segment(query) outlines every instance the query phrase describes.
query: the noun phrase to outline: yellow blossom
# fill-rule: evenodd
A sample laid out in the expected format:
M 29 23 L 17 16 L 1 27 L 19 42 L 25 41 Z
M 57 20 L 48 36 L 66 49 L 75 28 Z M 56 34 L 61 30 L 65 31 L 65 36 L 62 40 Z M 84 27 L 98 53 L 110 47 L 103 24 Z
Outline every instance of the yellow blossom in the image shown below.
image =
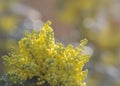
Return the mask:
M 83 66 L 84 66 L 86 62 L 88 62 L 90 56 L 82 53 L 82 52 L 84 49 L 84 45 L 85 45 L 87 41 L 86 39 L 81 41 L 80 45 L 78 47 L 74 47 L 71 45 L 64 47 L 64 45 L 60 43 L 55 43 L 54 39 L 54 35 L 53 30 L 49 25 L 50 25 L 50 22 L 46 22 L 43 27 L 40 31 L 40 32 L 33 31 L 32 33 L 27 32 L 26 35 L 26 37 L 22 38 L 19 42 L 19 51 L 10 53 L 10 55 L 6 56 L 3 57 L 5 65 L 8 66 L 8 74 L 11 75 L 15 75 L 14 77 L 12 76 L 14 78 L 13 81 L 16 82 L 16 80 L 19 80 L 24 84 L 25 81 L 32 78 L 37 77 L 36 83 L 35 84 L 39 86 L 43 86 L 43 84 L 48 84 L 51 86 L 85 86 L 84 80 L 87 75 L 87 70 L 83 71 Z

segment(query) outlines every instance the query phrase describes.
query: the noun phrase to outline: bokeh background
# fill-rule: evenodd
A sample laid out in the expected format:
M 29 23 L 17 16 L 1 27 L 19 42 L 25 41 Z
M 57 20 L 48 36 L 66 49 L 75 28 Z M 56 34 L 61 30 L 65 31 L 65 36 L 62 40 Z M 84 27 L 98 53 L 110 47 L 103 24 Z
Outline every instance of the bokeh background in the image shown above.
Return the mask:
M 88 43 L 85 47 L 84 53 L 87 53 L 91 55 L 91 57 L 90 62 L 84 67 L 89 69 L 88 77 L 86 78 L 87 86 L 120 86 L 120 0 L 0 0 L 0 76 L 4 75 L 5 68 L 2 62 L 2 56 L 8 53 L 11 49 L 12 48 L 18 48 L 17 44 L 20 38 L 24 37 L 24 32 L 27 31 L 31 31 L 34 29 L 39 31 L 45 21 L 50 20 L 52 23 L 52 28 L 54 29 L 55 37 L 56 41 L 60 41 L 61 42 L 65 45 L 69 44 L 73 44 L 74 46 L 78 45 L 81 39 L 87 38 L 89 42 Z

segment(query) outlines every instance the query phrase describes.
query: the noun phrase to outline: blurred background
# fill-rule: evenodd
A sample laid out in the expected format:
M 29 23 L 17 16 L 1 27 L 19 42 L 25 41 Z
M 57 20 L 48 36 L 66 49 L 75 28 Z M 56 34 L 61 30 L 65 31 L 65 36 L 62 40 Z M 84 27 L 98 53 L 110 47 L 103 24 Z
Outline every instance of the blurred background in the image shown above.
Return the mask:
M 24 32 L 27 31 L 31 31 L 34 29 L 39 31 L 45 21 L 50 20 L 52 23 L 52 28 L 54 29 L 55 37 L 56 41 L 62 42 L 65 45 L 69 44 L 73 44 L 74 46 L 78 45 L 81 39 L 87 38 L 89 42 L 88 43 L 85 47 L 84 53 L 90 54 L 91 56 L 90 62 L 84 67 L 89 69 L 88 77 L 86 78 L 87 86 L 120 86 L 120 0 L 0 0 L 0 75 L 1 77 L 4 73 L 5 68 L 2 62 L 2 58 L 1 57 L 6 54 L 12 49 L 10 48 L 17 48 L 18 41 L 24 36 Z

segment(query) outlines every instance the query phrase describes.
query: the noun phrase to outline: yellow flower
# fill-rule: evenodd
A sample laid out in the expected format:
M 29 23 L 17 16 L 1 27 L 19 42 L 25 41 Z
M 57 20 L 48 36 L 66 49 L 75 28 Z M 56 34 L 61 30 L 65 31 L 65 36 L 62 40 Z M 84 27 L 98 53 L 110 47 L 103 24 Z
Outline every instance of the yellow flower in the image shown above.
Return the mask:
M 64 47 L 64 45 L 60 43 L 55 43 L 54 40 L 54 34 L 52 28 L 48 25 L 50 25 L 50 21 L 46 22 L 43 27 L 40 31 L 40 32 L 33 31 L 32 33 L 27 32 L 26 35 L 26 37 L 21 39 L 19 42 L 19 52 L 14 52 L 8 56 L 4 56 L 4 62 L 6 66 L 10 66 L 8 67 L 9 73 L 8 71 L 9 75 L 14 75 L 18 77 L 16 79 L 16 77 L 12 80 L 14 81 L 18 79 L 24 83 L 27 79 L 31 79 L 37 76 L 37 80 L 35 84 L 39 85 L 40 86 L 45 83 L 49 84 L 51 86 L 85 86 L 85 84 L 83 81 L 87 75 L 87 70 L 83 71 L 82 69 L 86 62 L 88 62 L 90 56 L 88 55 L 83 54 L 82 52 L 84 49 L 84 45 L 85 45 L 87 41 L 86 39 L 81 41 L 80 45 L 78 47 L 74 47 L 71 45 Z
M 15 27 L 16 29 L 16 25 L 18 21 L 16 18 L 17 17 L 11 16 L 2 16 L 4 17 L 0 18 L 0 23 L 1 29 L 3 29 L 5 31 L 10 31 L 14 30 Z

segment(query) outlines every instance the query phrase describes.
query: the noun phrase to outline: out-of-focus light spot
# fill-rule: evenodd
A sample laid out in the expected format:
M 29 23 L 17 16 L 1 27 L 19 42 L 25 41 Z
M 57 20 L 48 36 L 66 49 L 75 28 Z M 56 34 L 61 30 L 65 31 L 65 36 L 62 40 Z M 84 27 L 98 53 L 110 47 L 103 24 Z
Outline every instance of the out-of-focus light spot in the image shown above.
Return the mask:
M 93 49 L 91 47 L 87 46 L 85 46 L 83 53 L 86 54 L 92 55 L 93 53 Z
M 25 28 L 30 29 L 34 29 L 39 30 L 43 25 L 43 21 L 41 19 L 41 14 L 36 10 L 30 7 L 26 6 L 25 5 L 16 3 L 16 5 L 15 5 L 11 8 L 14 13 L 15 11 L 15 13 L 23 16 L 27 18 L 27 19 L 24 20 L 24 24 Z

